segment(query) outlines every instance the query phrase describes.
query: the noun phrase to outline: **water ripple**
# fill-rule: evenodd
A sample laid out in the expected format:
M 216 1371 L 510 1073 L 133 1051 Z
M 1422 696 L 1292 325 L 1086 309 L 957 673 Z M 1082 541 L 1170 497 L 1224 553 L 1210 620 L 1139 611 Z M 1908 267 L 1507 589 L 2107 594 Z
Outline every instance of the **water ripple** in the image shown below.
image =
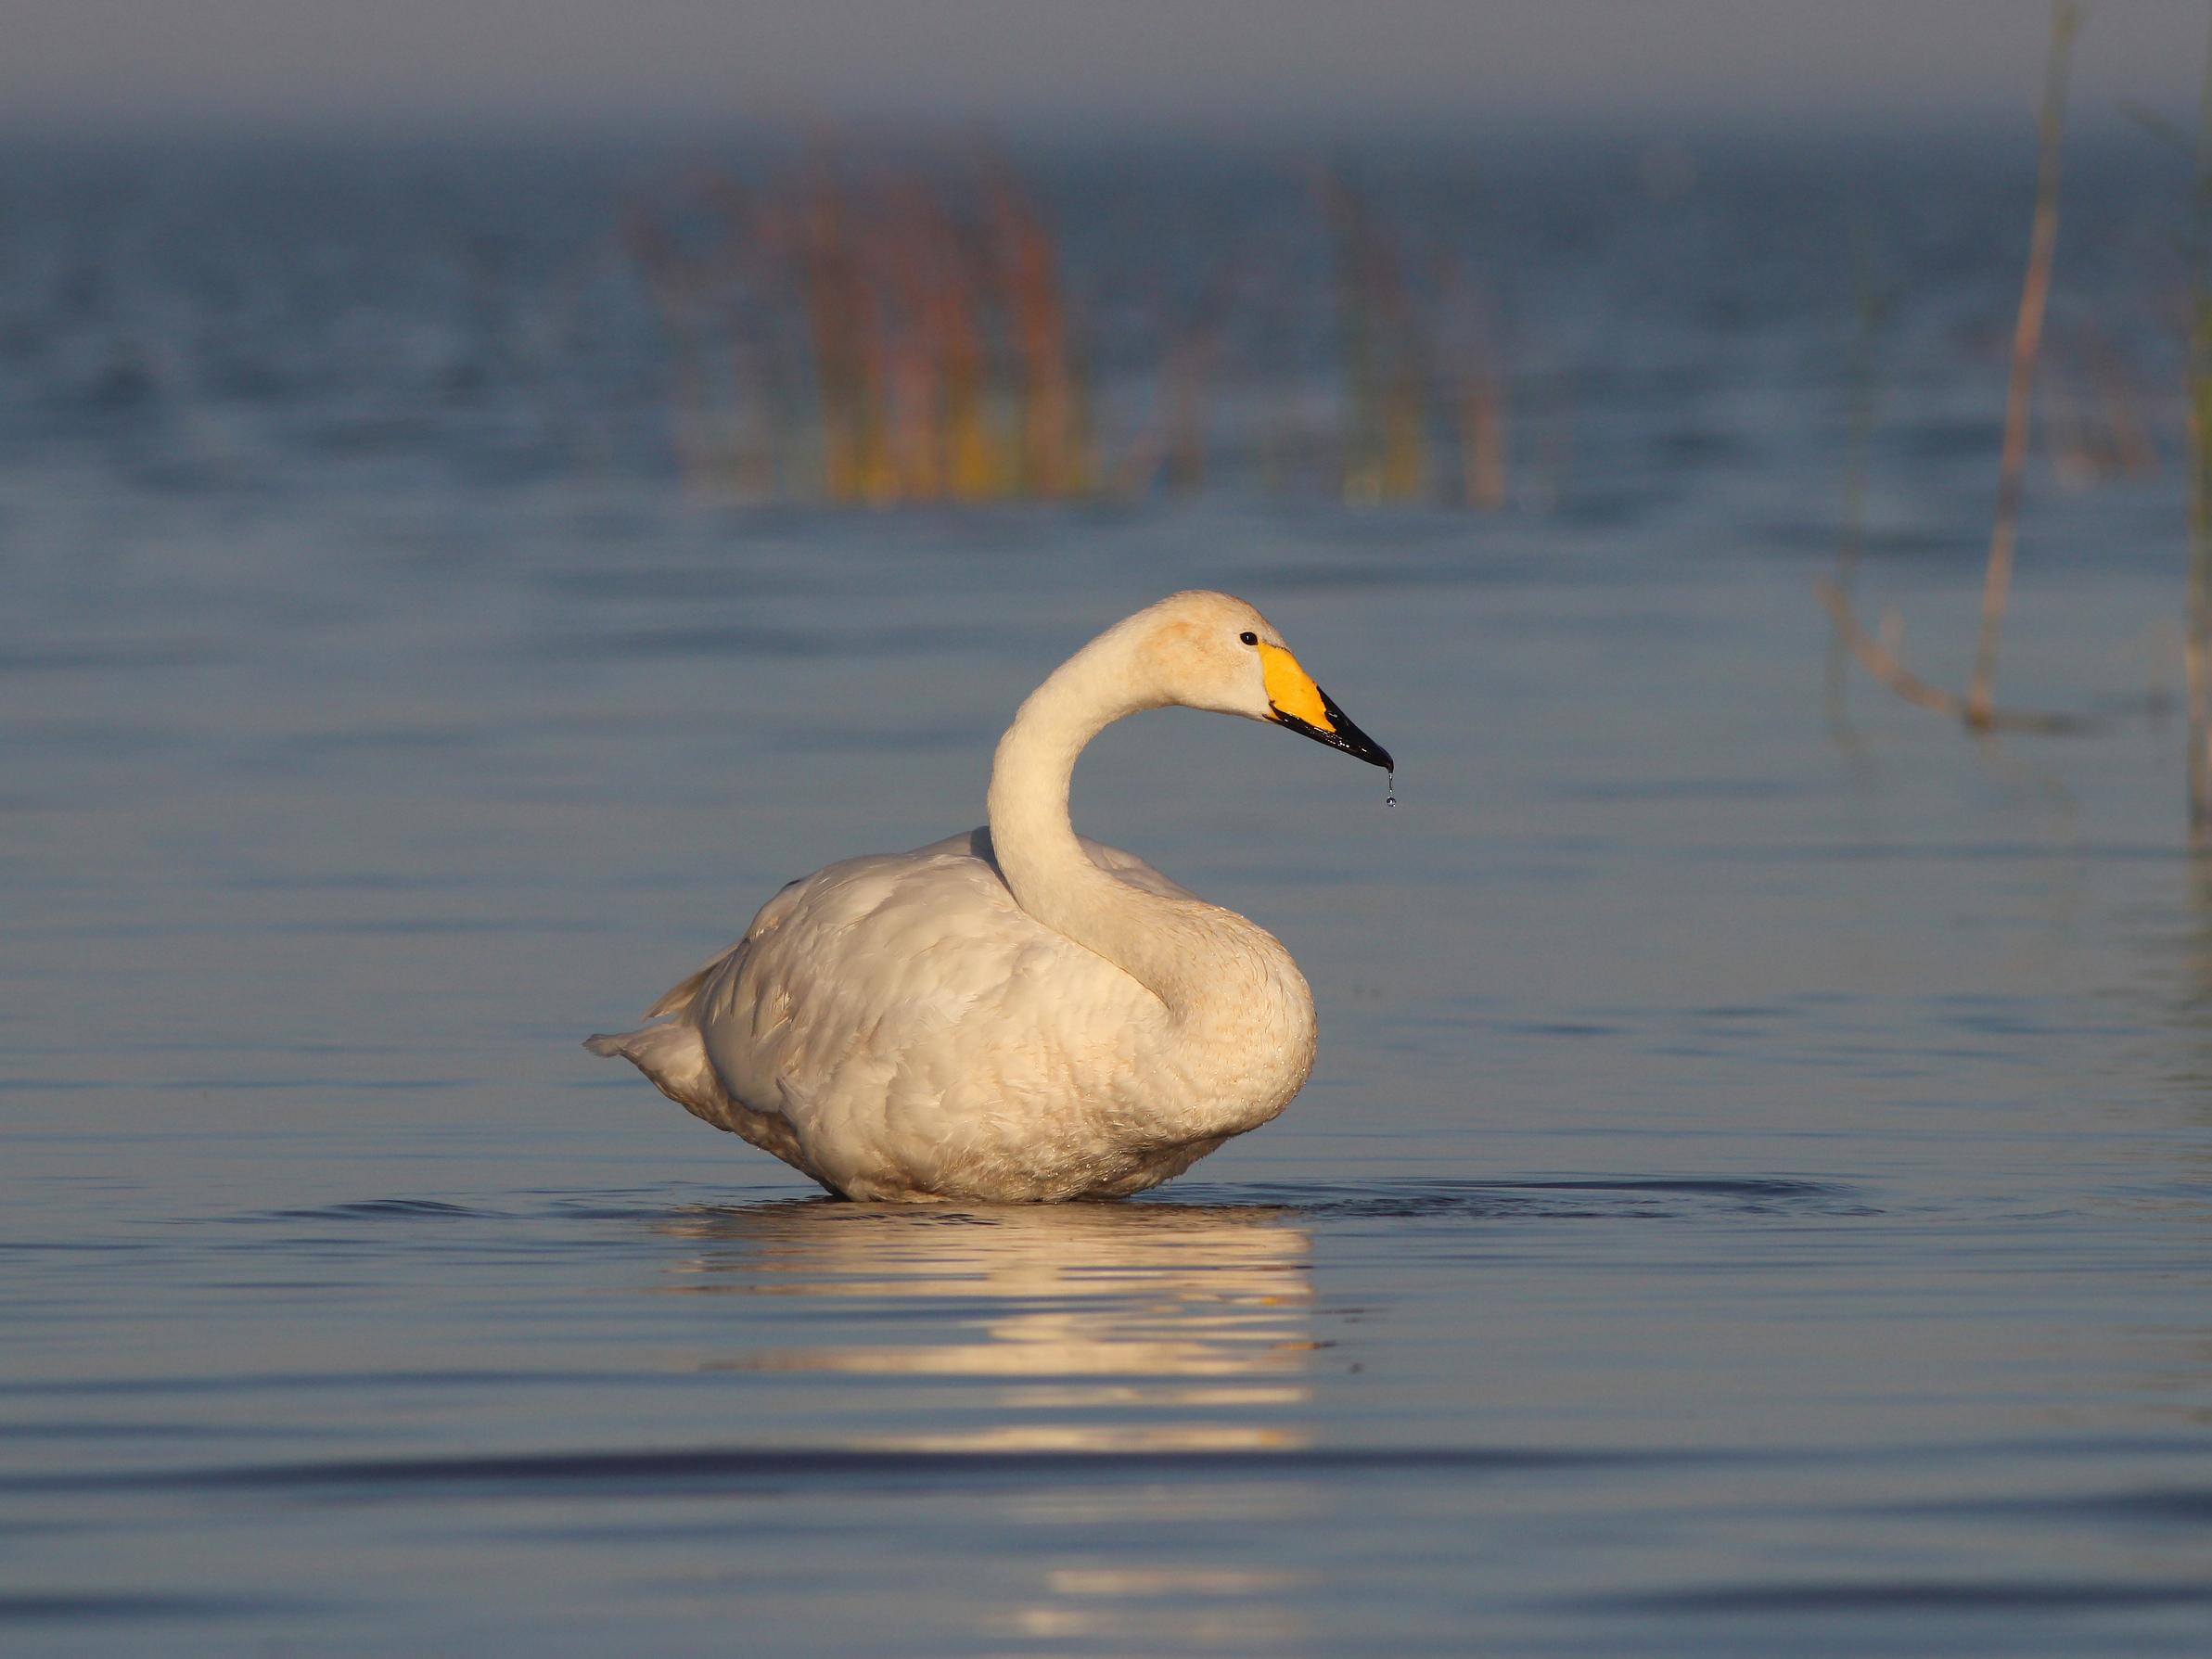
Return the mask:
M 2212 1604 L 2212 1583 L 2116 1583 L 2101 1581 L 1964 1580 L 1957 1582 L 1912 1579 L 1848 1583 L 1819 1582 L 1707 1587 L 1653 1594 L 1585 1599 L 1563 1604 L 1560 1610 L 1628 1614 L 2060 1612 L 2077 1610 Z
M 258 1490 L 292 1495 L 630 1496 L 667 1492 L 705 1493 L 851 1486 L 935 1488 L 1261 1478 L 1296 1479 L 1350 1473 L 1409 1475 L 1444 1472 L 1459 1474 L 1640 1467 L 1686 1462 L 1767 1461 L 1763 1454 L 1735 1452 L 1419 1447 L 1364 1448 L 1072 1450 L 948 1450 L 858 1448 L 673 1448 L 665 1450 L 360 1461 L 33 1475 L 0 1480 L 0 1491 Z
M 1340 1219 L 1405 1219 L 1456 1216 L 1473 1219 L 1660 1219 L 1685 1215 L 1805 1216 L 1868 1216 L 1882 1213 L 1851 1185 L 1785 1178 L 1664 1179 L 1584 1177 L 1544 1180 L 1387 1180 L 1314 1187 L 1257 1184 L 1234 1188 L 1185 1182 L 1176 1190 L 1181 1199 L 1261 1206 L 1298 1215 Z
M 110 1623 L 216 1619 L 264 1614 L 331 1611 L 331 1604 L 260 1597 L 154 1593 L 111 1594 L 31 1593 L 0 1596 L 0 1625 Z

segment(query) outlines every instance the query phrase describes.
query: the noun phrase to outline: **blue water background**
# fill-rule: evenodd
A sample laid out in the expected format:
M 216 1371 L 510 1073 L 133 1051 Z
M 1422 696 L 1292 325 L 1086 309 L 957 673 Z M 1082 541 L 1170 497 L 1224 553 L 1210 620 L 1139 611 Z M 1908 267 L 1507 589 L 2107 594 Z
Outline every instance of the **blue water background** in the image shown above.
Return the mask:
M 1521 410 L 1510 505 L 1347 507 L 1326 466 L 1271 475 L 1253 436 L 1290 399 L 1323 431 L 1336 407 L 1327 255 L 1300 158 L 1037 157 L 1027 163 L 1086 307 L 1106 442 L 1135 441 L 1174 321 L 1220 246 L 1247 249 L 1277 309 L 1236 313 L 1204 488 L 1080 502 L 871 510 L 700 492 L 674 459 L 667 340 L 619 247 L 625 203 L 683 200 L 697 159 L 639 154 L 15 152 L 0 163 L 0 1623 L 9 1653 L 2198 1653 L 2212 1593 L 2212 899 L 2186 850 L 2175 697 L 2184 543 L 2174 334 L 2183 181 L 2148 140 L 2074 158 L 2046 382 L 2094 416 L 2099 361 L 2162 452 L 2157 471 L 2082 478 L 2039 444 L 2000 692 L 2010 705 L 2097 715 L 2090 735 L 1975 742 L 1855 675 L 1839 703 L 1809 577 L 1833 566 L 1850 441 L 1856 243 L 1879 290 L 1861 615 L 1895 609 L 1912 662 L 1956 685 L 1971 653 L 2030 184 L 2026 143 L 1980 149 L 1698 153 L 1689 180 L 1628 150 L 1368 158 L 1361 177 L 1408 239 L 1460 249 L 1496 302 Z M 1248 724 L 1164 711 L 1105 734 L 1076 780 L 1079 824 L 1278 932 L 1315 986 L 1322 1063 L 1290 1113 L 1139 1203 L 1000 1211 L 843 1206 L 581 1050 L 729 941 L 778 884 L 840 855 L 917 845 L 978 823 L 991 746 L 1016 701 L 1068 650 L 1139 604 L 1197 584 L 1249 597 L 1400 767 L 1395 808 L 1370 770 Z

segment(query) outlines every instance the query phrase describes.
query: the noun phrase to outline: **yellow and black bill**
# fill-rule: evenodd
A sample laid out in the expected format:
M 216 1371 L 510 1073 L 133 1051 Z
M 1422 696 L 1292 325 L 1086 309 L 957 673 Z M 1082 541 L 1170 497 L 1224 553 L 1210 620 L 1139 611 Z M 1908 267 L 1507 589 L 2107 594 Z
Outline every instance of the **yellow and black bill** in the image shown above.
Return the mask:
M 1394 762 L 1390 754 L 1362 732 L 1317 685 L 1314 689 L 1323 706 L 1323 721 L 1320 723 L 1311 722 L 1271 705 L 1272 720 L 1296 732 L 1386 770 L 1394 772 Z
M 1389 753 L 1362 733 L 1310 677 L 1288 650 L 1263 642 L 1260 645 L 1271 720 L 1296 732 L 1392 772 L 1395 765 Z

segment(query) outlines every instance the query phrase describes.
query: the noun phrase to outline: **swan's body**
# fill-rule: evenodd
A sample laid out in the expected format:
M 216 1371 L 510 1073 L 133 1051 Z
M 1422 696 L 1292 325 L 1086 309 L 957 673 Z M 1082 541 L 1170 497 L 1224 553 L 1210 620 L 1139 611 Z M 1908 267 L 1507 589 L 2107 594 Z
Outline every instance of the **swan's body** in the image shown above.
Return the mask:
M 1224 593 L 1179 593 L 1108 630 L 1055 672 L 1024 704 L 998 747 L 989 796 L 990 825 L 905 853 L 849 859 L 788 886 L 763 907 L 739 943 L 670 991 L 648 1013 L 673 1018 L 626 1035 L 589 1040 L 595 1052 L 628 1056 L 671 1098 L 850 1198 L 1018 1202 L 1124 1195 L 1167 1180 L 1229 1138 L 1273 1118 L 1305 1082 L 1315 1053 L 1314 1006 L 1306 982 L 1283 945 L 1242 915 L 1204 901 L 1132 856 L 1076 836 L 1068 817 L 1068 785 L 1077 754 L 1105 724 L 1142 708 L 1176 704 L 1274 721 L 1387 768 L 1391 762 L 1319 691 L 1257 611 Z

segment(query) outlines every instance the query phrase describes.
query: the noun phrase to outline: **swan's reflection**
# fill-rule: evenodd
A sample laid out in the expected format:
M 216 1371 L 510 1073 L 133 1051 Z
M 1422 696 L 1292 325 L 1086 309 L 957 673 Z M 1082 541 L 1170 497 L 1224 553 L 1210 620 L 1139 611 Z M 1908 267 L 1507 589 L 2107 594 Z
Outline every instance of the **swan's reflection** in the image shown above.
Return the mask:
M 669 1293 L 811 1299 L 863 1323 L 862 1339 L 831 1346 L 756 1347 L 740 1359 L 700 1361 L 702 1368 L 991 1379 L 993 1406 L 1022 1420 L 868 1440 L 910 1449 L 1221 1449 L 1304 1444 L 1304 1433 L 1278 1419 L 1309 1397 L 1303 1373 L 1312 1350 L 1309 1237 L 1276 1210 L 1146 1202 L 947 1209 L 809 1200 L 674 1214 L 659 1229 L 693 1247 L 667 1268 Z M 1121 1407 L 1114 1423 L 1032 1416 Z M 1161 1421 L 1157 1411 L 1201 1409 L 1203 1420 Z

